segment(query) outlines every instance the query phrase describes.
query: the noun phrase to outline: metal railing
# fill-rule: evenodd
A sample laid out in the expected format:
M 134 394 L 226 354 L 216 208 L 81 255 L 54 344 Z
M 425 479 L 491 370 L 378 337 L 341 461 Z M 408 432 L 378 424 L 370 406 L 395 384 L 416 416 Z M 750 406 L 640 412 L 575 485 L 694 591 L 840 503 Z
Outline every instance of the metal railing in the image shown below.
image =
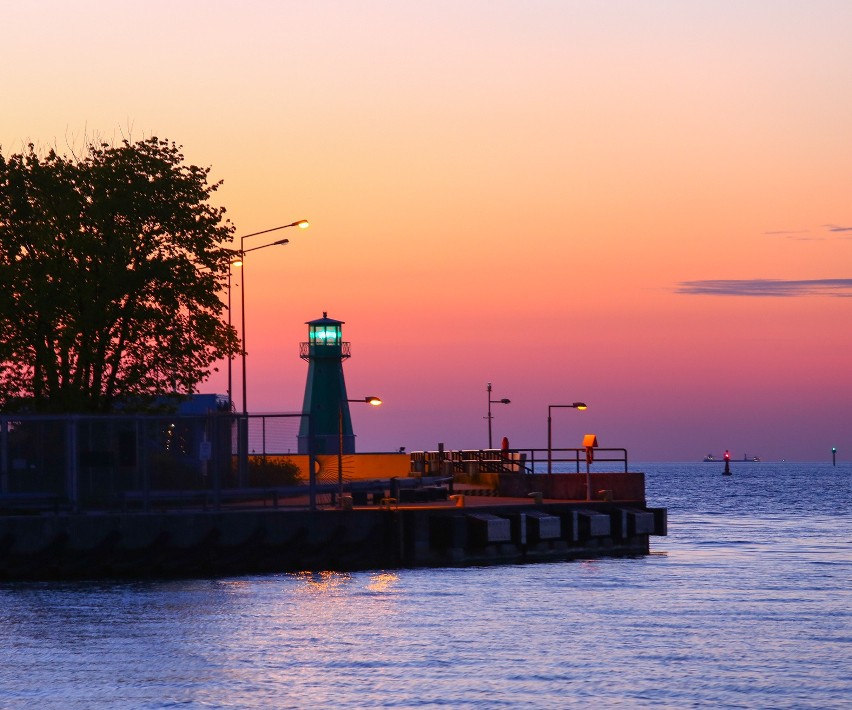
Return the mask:
M 595 447 L 593 451 L 591 461 L 587 459 L 587 448 L 567 448 L 551 449 L 548 459 L 548 449 L 511 449 L 447 450 L 411 452 L 412 471 L 426 474 L 469 473 L 474 463 L 478 472 L 494 473 L 501 472 L 547 473 L 549 462 L 554 473 L 585 472 L 587 467 L 597 469 L 615 464 L 628 473 L 628 454 L 626 448 L 611 448 Z

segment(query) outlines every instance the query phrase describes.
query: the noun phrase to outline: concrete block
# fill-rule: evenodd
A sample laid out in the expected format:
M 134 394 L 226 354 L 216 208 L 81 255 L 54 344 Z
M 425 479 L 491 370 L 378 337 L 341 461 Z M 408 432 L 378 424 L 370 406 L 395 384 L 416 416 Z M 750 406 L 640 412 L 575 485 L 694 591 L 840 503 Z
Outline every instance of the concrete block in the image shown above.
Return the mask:
M 626 509 L 627 516 L 628 532 L 629 535 L 653 535 L 655 531 L 655 525 L 654 514 L 649 511 L 645 511 L 637 509 Z
M 655 525 L 654 535 L 661 536 L 667 536 L 667 509 L 663 508 L 649 508 L 648 510 L 654 515 Z
M 560 518 L 540 511 L 531 511 L 527 513 L 527 529 L 528 535 L 531 541 L 535 541 L 557 539 L 561 537 L 561 530 L 562 528 Z
M 596 511 L 582 510 L 584 511 L 577 511 L 578 528 L 579 535 L 581 539 L 592 537 L 603 537 L 611 535 L 611 521 L 610 516 Z
M 505 542 L 511 541 L 511 526 L 509 520 L 492 514 L 478 513 L 480 514 L 469 514 L 466 516 L 472 541 L 482 544 Z

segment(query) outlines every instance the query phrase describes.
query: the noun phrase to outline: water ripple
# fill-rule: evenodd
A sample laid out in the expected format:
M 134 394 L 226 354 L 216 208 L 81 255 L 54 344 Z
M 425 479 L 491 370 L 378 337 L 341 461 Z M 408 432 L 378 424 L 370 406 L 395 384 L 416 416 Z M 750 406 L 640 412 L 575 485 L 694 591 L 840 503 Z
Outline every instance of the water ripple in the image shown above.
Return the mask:
M 410 570 L 349 574 L 325 572 L 195 581 L 0 585 L 0 708 L 33 708 L 391 708 L 614 707 L 845 708 L 852 694 L 849 577 L 852 570 L 848 482 L 835 469 L 758 464 L 726 481 L 699 464 L 646 467 L 651 503 L 670 507 L 670 537 L 653 540 L 654 554 L 642 558 L 444 570 Z

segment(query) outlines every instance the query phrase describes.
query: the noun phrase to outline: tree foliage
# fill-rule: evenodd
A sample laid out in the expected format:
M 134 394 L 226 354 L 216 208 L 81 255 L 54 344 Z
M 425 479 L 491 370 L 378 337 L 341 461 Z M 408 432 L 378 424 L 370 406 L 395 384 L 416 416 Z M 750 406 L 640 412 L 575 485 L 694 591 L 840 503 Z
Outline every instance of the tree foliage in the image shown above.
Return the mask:
M 208 200 L 221 183 L 208 183 L 209 169 L 186 164 L 179 145 L 154 137 L 134 143 L 88 145 L 84 157 L 64 157 L 52 151 L 42 158 L 32 148 L 7 158 L 0 150 L 0 407 L 57 412 L 91 411 L 106 412 L 118 407 L 143 408 L 165 393 L 190 393 L 209 375 L 215 361 L 236 351 L 238 343 L 234 330 L 222 321 L 223 304 L 218 295 L 224 286 L 232 252 L 224 246 L 233 238 L 233 227 Z

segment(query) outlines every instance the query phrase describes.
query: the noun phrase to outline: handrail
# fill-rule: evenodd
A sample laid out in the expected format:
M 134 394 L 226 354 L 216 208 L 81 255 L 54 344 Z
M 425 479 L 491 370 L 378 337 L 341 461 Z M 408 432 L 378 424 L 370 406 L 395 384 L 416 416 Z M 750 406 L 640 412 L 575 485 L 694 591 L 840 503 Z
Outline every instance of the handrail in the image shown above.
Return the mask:
M 514 448 L 509 450 L 497 449 L 416 451 L 409 452 L 413 470 L 423 470 L 427 462 L 431 470 L 440 472 L 442 464 L 450 463 L 455 471 L 464 472 L 466 464 L 472 462 L 480 462 L 486 471 L 506 471 L 507 467 L 516 470 L 520 468 L 527 473 L 538 473 L 537 466 L 546 466 L 548 461 L 548 449 L 524 448 Z M 550 450 L 550 462 L 560 464 L 573 464 L 576 473 L 582 473 L 581 466 L 586 463 L 587 448 L 556 448 Z M 626 447 L 594 447 L 593 458 L 589 466 L 605 463 L 618 463 L 623 465 L 624 472 L 628 472 L 628 455 Z M 565 470 L 554 473 L 566 473 Z

